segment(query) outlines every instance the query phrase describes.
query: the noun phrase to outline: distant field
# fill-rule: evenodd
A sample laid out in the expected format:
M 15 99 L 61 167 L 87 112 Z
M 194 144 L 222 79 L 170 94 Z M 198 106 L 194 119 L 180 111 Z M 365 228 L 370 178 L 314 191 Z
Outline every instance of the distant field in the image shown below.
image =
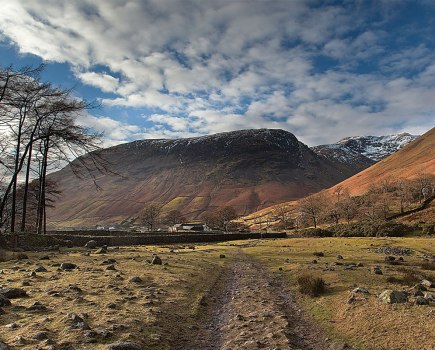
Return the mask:
M 435 342 L 435 303 L 419 307 L 411 303 L 390 305 L 381 303 L 376 296 L 385 289 L 409 289 L 404 278 L 409 270 L 418 279 L 425 278 L 435 281 L 435 271 L 424 265 L 423 256 L 435 255 L 435 240 L 430 238 L 352 238 L 298 239 L 287 239 L 235 241 L 217 244 L 176 245 L 109 248 L 108 254 L 96 254 L 95 250 L 72 249 L 59 252 L 26 253 L 29 259 L 0 262 L 0 286 L 23 288 L 29 294 L 26 298 L 11 299 L 13 305 L 1 307 L 4 313 L 0 313 L 0 339 L 17 349 L 48 348 L 54 344 L 56 349 L 106 349 L 108 344 L 121 340 L 128 340 L 139 344 L 145 349 L 205 349 L 207 345 L 217 349 L 248 349 L 261 347 L 302 348 L 300 344 L 311 344 L 313 349 L 327 349 L 330 345 L 348 343 L 355 349 L 377 350 L 396 349 L 432 349 Z M 327 293 L 314 299 L 300 294 L 296 284 L 297 276 L 306 272 L 322 277 L 327 283 Z M 392 246 L 411 249 L 411 255 L 404 256 L 404 262 L 399 265 L 390 265 L 383 260 L 386 255 L 374 252 L 376 247 Z M 370 295 L 348 305 L 351 290 L 356 287 L 368 288 Z M 71 317 L 72 312 L 80 316 L 89 327 L 76 326 Z M 59 263 L 72 262 L 79 267 L 68 272 L 59 268 Z M 150 265 L 154 253 L 162 259 L 163 265 Z M 375 265 L 380 266 L 384 275 L 375 275 L 370 270 Z M 29 275 L 40 265 L 49 271 Z M 346 264 L 360 263 L 364 266 L 347 270 Z M 15 253 L 4 253 L 3 258 L 20 257 Z M 36 301 L 48 309 L 31 307 Z M 45 333 L 44 339 L 33 339 L 40 332 Z M 293 327 L 308 322 L 302 330 Z M 323 257 L 314 257 L 313 252 L 323 253 Z M 291 322 L 292 313 L 297 313 L 296 319 Z M 131 281 L 131 277 L 140 277 L 139 281 Z M 342 255 L 343 259 L 337 260 L 337 255 Z M 50 260 L 41 260 L 45 255 Z

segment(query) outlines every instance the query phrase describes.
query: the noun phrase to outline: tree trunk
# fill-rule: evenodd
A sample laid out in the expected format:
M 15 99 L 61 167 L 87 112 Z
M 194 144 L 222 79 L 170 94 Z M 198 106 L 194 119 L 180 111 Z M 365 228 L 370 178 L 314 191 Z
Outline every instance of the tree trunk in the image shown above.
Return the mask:
M 26 223 L 27 208 L 28 190 L 30 175 L 32 152 L 33 144 L 31 143 L 30 145 L 28 159 L 26 173 L 25 183 L 23 199 L 22 213 L 21 228 L 21 232 L 25 231 Z

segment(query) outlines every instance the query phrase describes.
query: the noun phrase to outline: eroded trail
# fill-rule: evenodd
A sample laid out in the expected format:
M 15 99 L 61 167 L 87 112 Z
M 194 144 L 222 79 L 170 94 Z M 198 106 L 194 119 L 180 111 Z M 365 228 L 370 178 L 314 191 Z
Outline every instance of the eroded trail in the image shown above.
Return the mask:
M 236 349 L 291 349 L 318 350 L 327 348 L 323 341 L 325 337 L 317 328 L 305 321 L 297 307 L 278 279 L 274 278 L 266 268 L 246 254 L 240 252 L 235 259 L 227 266 L 209 295 L 203 301 L 203 313 L 199 316 L 195 332 L 196 339 L 192 339 L 186 348 L 198 350 L 207 349 L 225 350 Z

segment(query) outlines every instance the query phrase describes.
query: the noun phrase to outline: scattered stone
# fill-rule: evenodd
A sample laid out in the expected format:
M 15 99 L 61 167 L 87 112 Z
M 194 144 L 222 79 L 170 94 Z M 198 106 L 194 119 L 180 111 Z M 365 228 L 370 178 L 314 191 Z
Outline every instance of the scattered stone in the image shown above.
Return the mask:
M 114 303 L 108 303 L 106 307 L 110 309 L 116 309 L 117 307 L 118 306 Z
M 91 249 L 95 249 L 97 246 L 97 242 L 95 240 L 91 240 L 89 241 L 85 244 L 85 248 Z
M 24 345 L 26 344 L 26 340 L 25 338 L 21 336 L 17 336 L 15 339 L 15 342 L 19 345 Z
M 429 301 L 425 298 L 421 296 L 417 296 L 414 302 L 416 306 L 417 305 L 429 305 Z
M 17 329 L 21 327 L 20 325 L 14 322 L 14 323 L 7 324 L 5 327 L 11 330 Z
M 359 267 L 363 267 L 365 266 L 361 263 L 359 263 L 355 266 Z
M 45 272 L 49 271 L 43 266 L 41 265 L 37 267 L 34 271 L 35 272 Z
M 95 254 L 106 254 L 107 252 L 107 246 L 105 245 L 103 246 L 96 251 Z
M 360 287 L 358 287 L 354 289 L 353 288 L 352 293 L 358 293 L 369 294 L 369 293 L 368 289 Z
M 116 269 L 115 265 L 111 264 L 112 265 L 108 265 L 106 268 L 106 270 L 109 270 L 116 271 Z
M 410 295 L 414 297 L 424 296 L 423 292 L 420 290 L 419 290 L 414 289 L 410 291 Z
M 39 340 L 41 340 L 39 341 L 48 339 L 48 332 L 46 331 L 41 331 L 37 333 L 33 336 L 33 339 Z
M 103 261 L 102 264 L 103 265 L 107 265 L 116 263 L 116 260 L 112 258 L 110 258 L 108 259 Z
M 0 291 L 0 295 L 4 296 L 5 298 L 10 299 L 19 298 L 27 296 L 27 295 L 26 291 L 20 288 L 1 288 Z
M 142 350 L 142 346 L 136 343 L 131 342 L 127 341 L 119 341 L 108 345 L 106 348 L 106 350 Z
M 11 301 L 6 297 L 4 295 L 0 294 L 0 307 L 9 306 L 11 305 Z
M 397 259 L 397 260 L 401 262 L 404 262 L 405 261 L 403 257 L 402 256 Z
M 63 270 L 72 270 L 78 267 L 77 266 L 77 265 L 72 263 L 66 262 L 60 264 L 60 268 Z
M 428 301 L 435 302 L 435 293 L 427 292 L 424 293 L 424 298 L 428 300 Z
M 141 283 L 142 281 L 143 280 L 139 277 L 135 276 L 136 277 L 132 277 L 129 281 L 129 282 L 136 283 Z
M 372 272 L 375 274 L 379 275 L 383 275 L 383 273 L 380 267 L 378 266 L 376 266 L 372 268 Z
M 430 281 L 425 279 L 426 280 L 423 280 L 419 283 L 423 286 L 427 288 L 435 288 L 435 284 Z
M 69 319 L 71 324 L 71 328 L 78 329 L 87 330 L 91 329 L 90 328 L 83 318 L 74 313 L 69 313 L 68 315 L 68 319 Z
M 224 254 L 220 254 L 219 258 L 226 258 L 226 255 Z
M 343 260 L 344 259 L 342 255 L 337 255 L 337 259 L 339 260 Z
M 404 303 L 408 301 L 408 297 L 407 293 L 403 291 L 391 290 L 385 290 L 379 295 L 379 299 L 383 302 L 391 304 L 396 303 Z
M 82 293 L 82 289 L 76 285 L 74 284 L 69 284 L 69 286 L 67 288 L 68 290 L 79 293 Z
M 383 259 L 387 262 L 391 262 L 396 260 L 397 259 L 393 256 L 387 256 Z
M 405 256 L 411 255 L 412 251 L 411 249 L 407 248 L 387 247 L 380 247 L 374 250 L 376 251 L 374 252 L 388 255 Z
M 2 342 L 0 342 L 0 350 L 10 350 L 10 348 L 6 343 Z
M 48 310 L 48 308 L 44 305 L 38 301 L 34 303 L 34 304 L 27 308 L 27 311 L 31 311 L 44 312 Z
M 151 263 L 151 264 L 156 265 L 162 265 L 162 261 L 160 257 L 156 255 L 155 255 L 152 260 Z
M 37 272 L 33 271 L 29 274 L 29 277 L 34 278 L 38 275 L 35 273 Z

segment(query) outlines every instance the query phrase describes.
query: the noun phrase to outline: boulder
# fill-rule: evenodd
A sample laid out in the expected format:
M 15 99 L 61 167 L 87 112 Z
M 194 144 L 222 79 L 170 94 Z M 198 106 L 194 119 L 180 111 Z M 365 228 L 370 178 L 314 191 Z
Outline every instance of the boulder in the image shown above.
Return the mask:
M 379 295 L 379 299 L 383 302 L 391 304 L 398 303 L 406 303 L 408 300 L 408 295 L 407 293 L 403 291 L 391 290 L 385 290 Z
M 131 342 L 127 341 L 117 341 L 117 342 L 107 345 L 106 350 L 142 350 L 142 346 L 136 343 Z
M 151 262 L 151 264 L 156 265 L 162 265 L 162 261 L 160 257 L 156 255 L 154 256 L 153 257 L 153 258 Z
M 77 265 L 72 263 L 66 262 L 65 263 L 61 263 L 60 268 L 63 270 L 72 270 L 78 267 L 77 266 Z
M 383 275 L 383 273 L 380 267 L 378 266 L 376 266 L 372 268 L 372 272 L 375 274 L 379 275 Z
M 6 297 L 4 295 L 0 294 L 0 307 L 6 306 L 10 306 L 11 305 L 11 301 Z
M 97 246 L 97 242 L 95 240 L 91 240 L 89 241 L 85 244 L 85 248 L 91 249 L 95 249 Z
M 9 299 L 19 298 L 27 296 L 27 295 L 26 291 L 20 288 L 1 288 L 0 291 L 0 295 L 1 295 L 6 298 Z
M 107 247 L 108 246 L 104 245 L 95 252 L 97 254 L 106 254 L 107 252 Z
M 42 265 L 38 266 L 37 268 L 35 268 L 34 272 L 45 272 L 49 271 L 43 266 Z
M 428 305 L 429 303 L 429 301 L 425 298 L 421 296 L 420 296 L 416 297 L 416 298 L 414 302 L 417 305 Z
M 2 342 L 0 342 L 0 350 L 10 350 L 10 348 L 6 343 Z
M 421 281 L 420 284 L 425 287 L 428 288 L 435 288 L 435 284 L 428 280 L 425 279 Z

